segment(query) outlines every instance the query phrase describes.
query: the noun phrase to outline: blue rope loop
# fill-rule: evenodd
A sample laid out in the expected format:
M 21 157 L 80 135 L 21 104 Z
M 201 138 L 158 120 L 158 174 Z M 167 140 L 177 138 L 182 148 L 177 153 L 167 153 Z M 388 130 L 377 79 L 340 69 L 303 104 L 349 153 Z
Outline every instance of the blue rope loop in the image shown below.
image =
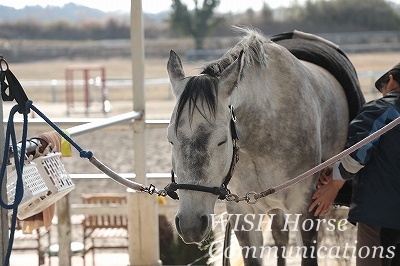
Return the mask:
M 17 208 L 21 201 L 23 196 L 24 191 L 22 179 L 22 173 L 25 160 L 25 153 L 27 133 L 28 126 L 27 119 L 27 112 L 22 112 L 24 118 L 22 136 L 22 145 L 20 150 L 18 149 L 15 131 L 13 118 L 16 112 L 20 112 L 21 110 L 20 105 L 16 105 L 11 109 L 7 125 L 4 148 L 3 160 L 0 171 L 0 182 L 3 182 L 4 176 L 5 178 L 6 167 L 9 160 L 9 156 L 10 138 L 14 156 L 14 163 L 16 170 L 17 176 L 16 189 L 15 187 L 16 192 L 13 204 L 8 204 L 4 202 L 2 198 L 0 198 L 0 205 L 5 209 L 13 209 Z
M 24 193 L 24 189 L 22 177 L 24 163 L 25 161 L 26 148 L 28 125 L 28 115 L 32 109 L 42 118 L 59 134 L 73 146 L 79 153 L 80 157 L 89 159 L 93 157 L 93 153 L 90 151 L 85 151 L 54 123 L 49 119 L 38 109 L 34 106 L 31 100 L 27 100 L 25 106 L 20 103 L 14 106 L 13 107 L 10 112 L 6 131 L 4 152 L 3 159 L 0 170 L 0 185 L 7 183 L 2 181 L 5 177 L 6 167 L 9 161 L 9 157 L 10 139 L 14 156 L 14 162 L 17 175 L 17 179 L 15 191 L 14 201 L 11 205 L 3 201 L 2 197 L 0 197 L 0 204 L 4 209 L 13 210 L 11 218 L 10 236 L 6 255 L 5 257 L 4 266 L 9 266 L 9 261 L 13 245 L 16 226 L 18 207 L 22 200 Z M 23 115 L 23 127 L 20 151 L 18 149 L 14 125 L 14 116 L 17 112 Z
M 9 241 L 5 258 L 4 265 L 7 266 L 9 265 L 9 261 L 11 254 L 13 245 L 16 226 L 16 221 L 17 217 L 18 207 L 22 200 L 24 193 L 24 189 L 22 177 L 24 163 L 25 161 L 25 154 L 28 125 L 27 120 L 28 122 L 29 105 L 28 108 L 21 107 L 21 105 L 15 105 L 11 110 L 9 116 L 6 132 L 4 148 L 3 160 L 1 165 L 0 174 L 0 184 L 4 184 L 7 182 L 3 182 L 4 176 L 5 178 L 6 167 L 9 160 L 9 156 L 10 138 L 13 151 L 14 162 L 17 175 L 17 180 L 15 190 L 14 202 L 11 204 L 5 203 L 0 196 L 0 204 L 2 208 L 10 210 L 12 209 L 13 211 L 11 218 L 11 223 Z M 22 142 L 20 151 L 18 150 L 16 137 L 13 118 L 16 112 L 23 114 L 23 121 Z

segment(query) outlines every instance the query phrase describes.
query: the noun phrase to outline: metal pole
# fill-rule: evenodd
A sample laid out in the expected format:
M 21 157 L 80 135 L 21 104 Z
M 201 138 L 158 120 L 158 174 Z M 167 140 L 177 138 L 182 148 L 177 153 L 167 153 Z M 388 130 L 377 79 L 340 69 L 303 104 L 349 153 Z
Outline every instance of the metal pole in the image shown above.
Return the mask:
M 67 112 L 68 116 L 70 112 L 70 109 L 72 109 L 74 104 L 74 100 L 73 89 L 74 91 L 73 84 L 73 69 L 67 68 L 65 71 L 66 85 L 66 98 Z
M 103 67 L 100 68 L 101 72 L 101 97 L 103 109 L 102 108 L 103 113 L 105 113 L 109 112 L 109 103 L 105 102 L 108 101 L 108 92 L 106 86 L 106 79 L 105 68 Z
M 131 0 L 131 49 L 132 69 L 133 91 L 133 105 L 134 111 L 143 113 L 141 119 L 134 120 L 134 170 L 136 174 L 136 182 L 147 185 L 148 183 L 146 176 L 147 171 L 146 166 L 146 156 L 145 111 L 144 70 L 144 39 L 142 9 L 142 0 Z M 159 265 L 159 244 L 158 221 L 158 207 L 156 201 L 151 202 L 148 196 L 143 193 L 133 193 L 137 208 L 129 208 L 128 213 L 129 245 L 129 262 L 131 266 L 138 265 L 144 266 Z
M 89 114 L 89 110 L 90 102 L 89 104 L 90 99 L 89 84 L 89 69 L 85 68 L 84 70 L 83 68 L 84 76 L 84 91 L 85 97 L 85 112 L 87 116 Z
M 132 60 L 133 100 L 133 107 L 134 111 L 142 113 L 142 117 L 134 120 L 134 149 L 135 153 L 134 160 L 134 165 L 137 181 L 147 186 L 147 181 L 145 177 L 146 173 L 146 159 L 145 146 L 146 138 L 144 133 L 145 127 L 145 108 L 144 85 L 144 47 L 143 40 L 144 38 L 142 20 L 142 7 L 141 0 L 131 0 L 131 56 Z
M 69 128 L 66 130 L 70 135 L 71 137 L 83 134 L 92 131 L 103 128 L 126 121 L 140 119 L 142 114 L 137 112 L 131 111 L 133 112 L 130 112 L 118 115 L 108 118 L 99 120 L 99 121 L 83 124 Z

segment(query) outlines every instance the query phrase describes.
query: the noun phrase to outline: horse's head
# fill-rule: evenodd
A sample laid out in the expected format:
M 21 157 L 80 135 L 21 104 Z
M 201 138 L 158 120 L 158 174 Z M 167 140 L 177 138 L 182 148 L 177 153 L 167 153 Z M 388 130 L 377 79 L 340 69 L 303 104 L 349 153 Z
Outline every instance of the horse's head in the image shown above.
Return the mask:
M 185 77 L 180 58 L 175 52 L 171 51 L 167 67 L 173 92 L 177 99 L 177 103 L 172 114 L 168 130 L 168 140 L 172 146 L 172 160 L 173 170 L 176 176 L 174 181 L 179 185 L 179 209 L 175 220 L 177 231 L 186 243 L 202 242 L 209 234 L 211 229 L 211 215 L 214 211 L 215 203 L 218 197 L 217 193 L 207 191 L 208 188 L 218 190 L 221 186 L 230 169 L 233 158 L 234 139 L 232 135 L 231 125 L 232 115 L 230 107 L 230 97 L 238 81 L 240 66 L 241 56 L 220 73 L 212 75 L 203 73 L 197 76 Z

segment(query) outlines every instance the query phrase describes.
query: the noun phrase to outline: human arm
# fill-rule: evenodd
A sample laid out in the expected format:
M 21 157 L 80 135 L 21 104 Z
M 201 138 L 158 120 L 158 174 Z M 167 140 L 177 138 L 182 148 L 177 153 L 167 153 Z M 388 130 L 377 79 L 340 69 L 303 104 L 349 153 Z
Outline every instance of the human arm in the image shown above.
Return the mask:
M 309 208 L 309 212 L 314 211 L 314 216 L 324 215 L 331 207 L 339 191 L 344 184 L 345 180 L 336 176 L 339 171 L 339 166 L 340 162 L 334 164 L 332 169 L 329 171 L 323 171 L 318 181 L 317 190 L 312 196 L 313 201 Z
M 329 175 L 322 173 L 317 186 L 317 190 L 312 196 L 313 201 L 309 208 L 310 212 L 314 211 L 314 215 L 318 216 L 325 213 L 329 209 L 346 180 L 350 180 L 368 163 L 379 144 L 380 136 L 378 138 L 370 142 L 348 155 L 341 159 L 341 161 L 334 164 L 332 173 Z M 349 147 L 357 143 L 377 130 L 387 124 L 390 119 L 398 113 L 392 108 L 388 107 L 384 101 L 379 100 L 365 105 L 358 116 L 351 122 L 346 147 Z
M 317 190 L 312 196 L 313 201 L 309 208 L 309 212 L 314 211 L 314 215 L 317 216 L 322 215 L 329 210 L 337 196 L 338 193 L 344 184 L 346 180 L 352 179 L 355 175 L 363 166 L 355 160 L 350 156 L 348 155 L 341 160 L 335 163 L 332 168 L 328 168 L 328 171 L 323 171 L 320 176 L 317 186 Z M 345 169 L 351 169 L 349 171 Z

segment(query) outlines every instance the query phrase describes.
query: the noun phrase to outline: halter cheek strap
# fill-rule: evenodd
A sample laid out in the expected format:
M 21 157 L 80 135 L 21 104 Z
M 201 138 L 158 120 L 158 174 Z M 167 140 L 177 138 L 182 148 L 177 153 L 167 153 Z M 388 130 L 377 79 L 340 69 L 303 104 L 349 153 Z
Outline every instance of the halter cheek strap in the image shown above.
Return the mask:
M 200 185 L 188 184 L 179 184 L 175 182 L 175 175 L 173 170 L 171 170 L 171 182 L 164 189 L 168 196 L 169 196 L 173 199 L 178 200 L 179 198 L 178 194 L 175 192 L 179 189 L 183 189 L 196 191 L 200 191 L 209 193 L 220 196 L 217 198 L 221 200 L 227 198 L 225 197 L 231 193 L 227 187 L 232 177 L 235 166 L 239 159 L 238 151 L 239 149 L 237 142 L 239 140 L 236 128 L 236 118 L 233 106 L 229 106 L 231 114 L 231 118 L 230 123 L 231 133 L 233 141 L 233 153 L 230 168 L 220 187 L 209 187 Z

